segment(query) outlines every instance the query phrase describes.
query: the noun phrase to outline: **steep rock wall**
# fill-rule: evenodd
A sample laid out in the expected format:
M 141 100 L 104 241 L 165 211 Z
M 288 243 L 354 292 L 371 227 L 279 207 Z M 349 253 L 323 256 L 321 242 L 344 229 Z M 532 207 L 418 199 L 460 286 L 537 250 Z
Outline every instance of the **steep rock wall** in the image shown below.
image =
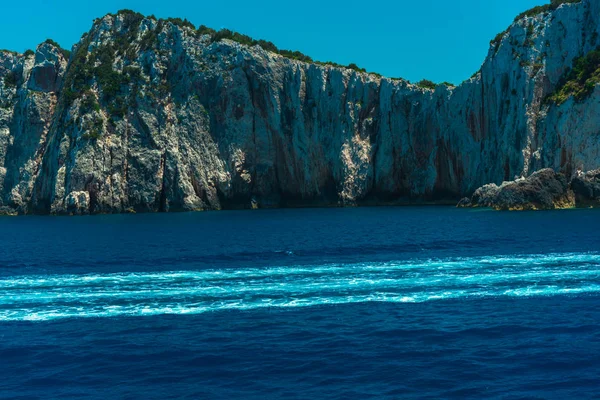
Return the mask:
M 491 49 L 478 74 L 455 88 L 439 85 L 435 90 L 348 69 L 298 62 L 264 50 L 258 46 L 249 47 L 227 40 L 216 42 L 186 26 L 129 14 L 109 15 L 97 20 L 66 61 L 61 51 L 48 43 L 40 45 L 34 55 L 0 54 L 0 205 L 24 213 L 80 213 L 193 210 L 250 207 L 374 204 L 456 200 L 488 182 L 498 183 L 548 167 L 565 173 L 598 168 L 600 109 L 598 88 L 584 101 L 569 100 L 559 106 L 545 101 L 574 60 L 599 46 L 600 0 L 584 0 L 580 3 L 566 4 L 553 11 L 517 20 Z

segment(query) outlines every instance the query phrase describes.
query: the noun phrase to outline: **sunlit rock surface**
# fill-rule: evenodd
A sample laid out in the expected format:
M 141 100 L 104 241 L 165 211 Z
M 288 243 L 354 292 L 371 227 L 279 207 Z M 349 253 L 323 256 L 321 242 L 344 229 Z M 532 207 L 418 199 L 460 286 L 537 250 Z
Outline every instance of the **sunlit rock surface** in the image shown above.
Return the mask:
M 536 172 L 526 178 L 520 178 L 514 181 L 504 182 L 500 185 L 488 184 L 478 188 L 470 199 L 464 199 L 459 202 L 458 207 L 487 207 L 502 210 L 520 211 L 525 210 L 545 210 L 571 208 L 575 207 L 575 197 L 569 186 L 567 179 L 562 173 L 557 173 L 548 168 Z
M 295 206 L 454 202 L 487 183 L 498 184 L 548 167 L 569 177 L 574 171 L 600 168 L 600 89 L 582 101 L 568 100 L 560 105 L 545 101 L 574 60 L 599 46 L 600 0 L 585 0 L 516 21 L 490 50 L 478 74 L 455 88 L 439 85 L 435 90 L 348 69 L 302 62 L 228 40 L 213 42 L 190 27 L 129 14 L 109 15 L 97 20 L 68 56 L 48 42 L 40 45 L 32 56 L 0 52 L 0 208 L 23 213 L 74 214 Z

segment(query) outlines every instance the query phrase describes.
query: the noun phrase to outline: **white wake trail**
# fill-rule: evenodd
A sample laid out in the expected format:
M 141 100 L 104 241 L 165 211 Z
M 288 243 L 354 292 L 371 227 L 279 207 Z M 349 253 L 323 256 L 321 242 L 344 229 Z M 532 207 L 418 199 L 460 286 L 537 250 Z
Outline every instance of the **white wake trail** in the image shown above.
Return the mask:
M 600 253 L 566 253 L 558 254 L 462 258 L 376 263 L 338 264 L 189 271 L 71 275 L 15 276 L 0 279 L 0 321 L 45 320 L 65 318 L 133 316 L 168 314 L 192 314 L 228 310 L 249 310 L 270 307 L 303 307 L 319 305 L 371 302 L 421 302 L 446 299 L 504 296 L 546 296 L 600 292 Z

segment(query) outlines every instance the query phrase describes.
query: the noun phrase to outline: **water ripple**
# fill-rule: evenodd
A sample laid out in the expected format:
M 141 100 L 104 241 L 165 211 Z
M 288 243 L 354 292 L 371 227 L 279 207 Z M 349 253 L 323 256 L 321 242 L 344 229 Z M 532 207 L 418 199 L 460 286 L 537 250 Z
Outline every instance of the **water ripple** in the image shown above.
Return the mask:
M 193 314 L 226 310 L 249 310 L 270 307 L 305 307 L 319 305 L 372 302 L 422 302 L 447 299 L 503 296 L 524 297 L 590 293 L 600 291 L 600 253 L 562 253 L 558 254 L 438 259 L 394 262 L 313 265 L 192 271 L 144 272 L 73 275 L 15 276 L 0 279 L 0 320 L 49 320 L 63 318 L 134 316 L 166 314 Z

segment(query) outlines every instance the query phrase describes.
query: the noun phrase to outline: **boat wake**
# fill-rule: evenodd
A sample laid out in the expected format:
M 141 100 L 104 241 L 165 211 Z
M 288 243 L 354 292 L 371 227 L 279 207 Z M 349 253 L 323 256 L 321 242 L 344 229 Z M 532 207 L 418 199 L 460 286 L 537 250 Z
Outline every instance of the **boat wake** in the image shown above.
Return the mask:
M 225 310 L 249 310 L 268 307 L 301 307 L 321 305 L 367 302 L 397 302 L 411 303 L 446 299 L 509 296 L 546 296 L 600 292 L 600 253 L 568 253 L 556 254 L 442 259 L 401 262 L 369 263 L 191 271 L 73 275 L 13 276 L 0 278 L 0 321 L 47 320 L 67 318 L 131 316 L 166 314 L 192 314 Z

